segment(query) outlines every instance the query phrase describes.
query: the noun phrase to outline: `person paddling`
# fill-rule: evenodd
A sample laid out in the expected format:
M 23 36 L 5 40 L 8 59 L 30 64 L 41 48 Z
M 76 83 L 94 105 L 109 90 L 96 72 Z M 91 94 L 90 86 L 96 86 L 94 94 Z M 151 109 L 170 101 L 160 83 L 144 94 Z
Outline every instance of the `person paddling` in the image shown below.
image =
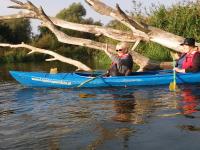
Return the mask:
M 124 42 L 121 42 L 116 45 L 116 53 L 118 54 L 113 54 L 112 52 L 108 51 L 108 49 L 105 50 L 106 54 L 111 58 L 112 62 L 111 66 L 110 67 L 107 72 L 107 76 L 127 76 L 131 74 L 133 66 L 133 61 L 132 56 L 128 53 L 128 49 L 129 47 L 128 43 Z
M 175 67 L 175 71 L 178 72 L 183 73 L 192 72 L 196 72 L 200 71 L 200 53 L 197 46 L 195 46 L 195 39 L 193 38 L 187 38 L 183 41 L 184 42 L 179 45 L 181 45 L 183 49 L 183 53 L 180 58 L 179 58 L 177 62 L 177 66 Z

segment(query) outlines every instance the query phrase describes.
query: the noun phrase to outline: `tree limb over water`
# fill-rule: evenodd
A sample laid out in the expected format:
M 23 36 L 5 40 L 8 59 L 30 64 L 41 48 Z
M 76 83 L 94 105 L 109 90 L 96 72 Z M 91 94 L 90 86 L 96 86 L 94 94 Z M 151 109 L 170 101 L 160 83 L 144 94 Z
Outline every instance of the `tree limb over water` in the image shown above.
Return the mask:
M 68 35 L 62 31 L 61 31 L 56 27 L 60 27 L 70 29 L 78 31 L 91 33 L 97 35 L 103 35 L 118 41 L 124 41 L 132 43 L 136 42 L 135 43 L 134 50 L 140 41 L 149 42 L 154 42 L 171 49 L 173 51 L 178 52 L 182 51 L 178 48 L 180 43 L 182 42 L 184 38 L 158 28 L 152 27 L 148 25 L 143 23 L 139 23 L 136 19 L 128 15 L 117 5 L 115 9 L 110 7 L 98 0 L 85 0 L 94 10 L 104 15 L 110 16 L 120 22 L 132 30 L 130 32 L 118 30 L 106 27 L 103 27 L 95 25 L 90 25 L 74 23 L 65 21 L 54 17 L 50 17 L 46 15 L 42 8 L 43 7 L 37 7 L 29 1 L 25 3 L 15 0 L 11 0 L 15 5 L 9 7 L 9 8 L 20 9 L 24 9 L 29 12 L 20 12 L 17 14 L 6 16 L 0 16 L 0 20 L 4 20 L 20 18 L 28 18 L 37 19 L 41 21 L 41 25 L 48 28 L 57 38 L 59 42 L 69 44 L 87 47 L 104 51 L 107 47 L 109 51 L 115 51 L 115 46 L 111 44 L 103 43 L 88 39 L 73 37 Z M 153 61 L 146 57 L 134 51 L 130 51 L 133 57 L 135 63 L 139 65 L 141 71 L 145 69 L 169 68 L 170 64 L 171 63 L 165 62 L 162 63 L 157 61 Z M 81 63 L 71 63 L 76 60 L 69 59 L 71 61 L 62 61 L 64 57 L 58 54 L 61 59 L 57 59 L 64 62 L 74 65 L 80 69 L 87 71 L 92 69 Z M 11 45 L 8 47 L 23 46 L 28 47 L 28 45 L 23 45 L 19 44 L 17 45 Z M 10 45 L 1 44 L 0 46 L 4 47 Z M 43 48 L 43 52 L 47 52 Z M 37 47 L 33 49 L 38 49 Z M 198 42 L 197 45 L 200 45 Z
M 12 44 L 0 43 L 0 47 L 4 47 L 17 48 L 27 48 L 25 49 L 31 50 L 28 54 L 36 53 L 40 53 L 47 54 L 51 56 L 53 56 L 53 58 L 47 59 L 45 60 L 48 61 L 52 61 L 59 60 L 59 61 L 73 65 L 77 67 L 77 70 L 82 70 L 89 71 L 93 70 L 91 68 L 80 62 L 66 57 L 64 57 L 52 51 L 38 48 L 28 45 L 24 43 L 18 44 Z

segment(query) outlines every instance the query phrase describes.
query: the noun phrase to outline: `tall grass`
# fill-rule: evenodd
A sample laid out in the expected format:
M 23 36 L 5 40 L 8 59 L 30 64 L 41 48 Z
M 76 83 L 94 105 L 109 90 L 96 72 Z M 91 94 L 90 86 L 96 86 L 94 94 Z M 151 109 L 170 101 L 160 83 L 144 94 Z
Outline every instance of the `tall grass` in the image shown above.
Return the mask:
M 169 8 L 167 8 L 163 5 L 157 6 L 152 7 L 152 8 L 149 15 L 146 19 L 147 23 L 151 25 L 162 29 L 180 36 L 187 37 L 192 37 L 196 39 L 198 41 L 200 41 L 200 34 L 199 36 L 200 30 L 200 1 L 197 0 L 193 2 L 189 1 L 185 1 L 181 3 L 178 3 L 174 5 Z M 138 47 L 138 51 L 151 58 L 157 60 L 167 60 L 171 59 L 171 57 L 169 53 L 169 49 L 166 48 L 154 43 L 149 43 L 145 44 L 141 44 L 139 48 Z

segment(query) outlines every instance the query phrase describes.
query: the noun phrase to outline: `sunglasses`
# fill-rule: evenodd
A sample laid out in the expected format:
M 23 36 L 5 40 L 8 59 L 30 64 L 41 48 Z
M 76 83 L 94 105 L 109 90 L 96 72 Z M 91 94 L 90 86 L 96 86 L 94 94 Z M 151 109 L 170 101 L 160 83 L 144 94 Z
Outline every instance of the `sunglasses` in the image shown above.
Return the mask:
M 116 52 L 119 52 L 123 50 L 124 49 L 117 49 Z

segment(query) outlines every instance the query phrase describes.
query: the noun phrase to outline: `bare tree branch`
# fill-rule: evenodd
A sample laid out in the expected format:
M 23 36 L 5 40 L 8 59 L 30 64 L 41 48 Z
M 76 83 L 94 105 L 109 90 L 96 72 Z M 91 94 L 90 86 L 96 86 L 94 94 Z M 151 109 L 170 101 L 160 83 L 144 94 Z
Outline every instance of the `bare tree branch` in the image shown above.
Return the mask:
M 132 51 L 134 51 L 139 44 L 141 40 L 142 39 L 137 39 L 137 40 L 131 50 Z
M 131 32 L 118 30 L 106 27 L 99 26 L 95 25 L 91 25 L 75 23 L 66 21 L 53 17 L 49 17 L 51 21 L 52 21 L 54 25 L 64 28 L 78 31 L 82 32 L 86 32 L 91 33 L 97 35 L 103 35 L 116 40 L 121 41 L 131 42 L 135 42 L 138 37 L 133 35 Z M 15 14 L 4 16 L 0 16 L 0 20 L 6 20 L 24 18 L 30 18 L 37 19 L 33 13 L 31 12 L 25 13 L 19 12 L 19 14 Z
M 23 43 L 14 45 L 15 44 L 0 43 L 0 47 L 4 47 L 17 48 L 25 48 L 30 50 L 32 51 L 27 54 L 38 53 L 40 53 L 47 54 L 51 56 L 52 56 L 54 57 L 46 60 L 47 61 L 51 61 L 58 60 L 62 62 L 70 64 L 77 67 L 79 69 L 77 70 L 91 71 L 92 69 L 84 64 L 76 60 L 75 60 L 68 58 L 67 58 L 52 51 L 38 48 L 28 45 Z
M 137 28 L 129 23 L 131 22 L 127 22 L 127 18 L 126 20 L 123 15 L 119 13 L 122 11 L 119 11 L 108 6 L 98 0 L 85 0 L 85 2 L 86 2 L 96 11 L 104 15 L 110 16 L 122 23 L 131 29 L 133 32 L 132 34 L 139 37 L 140 38 L 144 40 L 145 40 L 149 41 L 147 40 L 149 39 L 147 34 L 144 32 L 137 29 L 135 29 Z M 135 26 L 137 23 L 137 22 L 132 20 L 132 22 L 134 22 Z M 136 26 L 139 27 L 141 28 L 141 25 Z M 121 10 L 120 8 L 119 10 Z
M 115 50 L 115 46 L 110 44 L 102 43 L 87 39 L 72 37 L 62 32 L 55 27 L 58 26 L 69 29 L 85 32 L 87 32 L 98 35 L 104 35 L 113 39 L 120 41 L 135 42 L 133 49 L 135 49 L 141 40 L 145 41 L 149 41 L 155 42 L 171 49 L 177 52 L 180 52 L 180 49 L 178 49 L 179 44 L 183 41 L 184 38 L 162 30 L 157 28 L 152 27 L 138 22 L 134 19 L 124 13 L 118 5 L 117 5 L 116 9 L 111 8 L 98 0 L 85 0 L 89 5 L 98 12 L 105 15 L 110 16 L 119 21 L 131 29 L 133 33 L 98 26 L 92 25 L 85 25 L 63 21 L 59 19 L 52 17 L 48 17 L 43 10 L 42 7 L 38 8 L 33 4 L 29 0 L 26 4 L 19 1 L 15 0 L 10 0 L 17 5 L 10 6 L 10 8 L 24 9 L 29 11 L 25 13 L 21 13 L 14 15 L 4 16 L 0 16 L 0 20 L 10 19 L 15 18 L 32 18 L 41 20 L 42 25 L 46 27 L 52 31 L 60 42 L 75 45 L 83 46 L 104 51 L 107 49 L 111 51 Z M 153 61 L 146 57 L 134 51 L 131 52 L 135 63 L 139 65 L 141 70 L 145 69 L 156 68 L 164 66 L 166 67 L 169 63 L 164 63 L 162 64 L 156 61 Z M 49 61 L 57 59 L 55 58 L 50 58 Z M 34 50 L 29 53 L 35 52 Z M 83 70 L 88 70 L 84 68 Z M 198 42 L 197 45 L 200 45 Z
M 123 10 L 122 12 L 122 10 L 117 3 L 116 7 L 119 14 L 124 20 L 124 21 L 128 23 L 128 28 L 129 26 L 132 30 L 133 31 L 138 32 L 138 30 L 144 32 L 144 33 L 148 33 L 149 31 L 147 27 L 149 26 L 144 26 L 135 20 L 131 19 L 130 17 L 126 15 L 126 12 L 125 14 Z
M 97 35 L 103 35 L 116 40 L 121 41 L 131 42 L 135 42 L 138 37 L 133 35 L 131 32 L 118 30 L 112 28 L 99 26 L 95 25 L 90 25 L 74 23 L 70 22 L 55 18 L 56 17 L 52 17 L 50 18 L 54 24 L 60 27 L 69 29 L 78 31 L 91 33 Z
M 34 14 L 31 15 L 35 17 L 33 18 L 37 18 L 41 20 L 44 26 L 45 26 L 52 31 L 60 42 L 75 45 L 83 46 L 100 50 L 105 50 L 106 48 L 106 44 L 104 43 L 97 42 L 87 39 L 77 38 L 69 36 L 62 32 L 57 29 L 47 16 L 42 9 L 43 8 L 38 9 L 31 3 L 22 3 L 22 4 L 21 8 L 26 9 L 27 9 Z M 141 67 L 143 68 L 144 62 L 141 61 L 141 56 L 145 60 L 149 60 L 149 59 L 139 54 L 135 52 L 134 52 L 133 56 L 135 63 L 136 63 Z M 113 51 L 115 50 L 115 46 L 108 44 L 108 49 L 109 51 Z M 20 8 L 20 6 L 17 7 Z
M 138 36 L 138 33 L 141 37 L 139 38 L 144 41 L 146 40 L 147 41 L 149 40 L 153 42 L 157 43 L 165 47 L 167 47 L 177 52 L 181 52 L 181 50 L 179 48 L 180 44 L 184 39 L 184 37 L 178 36 L 172 33 L 170 33 L 160 29 L 146 25 L 141 24 L 136 21 L 135 19 L 128 16 L 118 7 L 117 10 L 110 7 L 106 5 L 98 0 L 85 0 L 94 10 L 104 15 L 110 16 L 119 21 L 128 27 L 133 31 L 133 34 Z M 200 43 L 196 43 L 196 45 L 200 46 Z M 144 27 L 142 30 L 142 26 Z

